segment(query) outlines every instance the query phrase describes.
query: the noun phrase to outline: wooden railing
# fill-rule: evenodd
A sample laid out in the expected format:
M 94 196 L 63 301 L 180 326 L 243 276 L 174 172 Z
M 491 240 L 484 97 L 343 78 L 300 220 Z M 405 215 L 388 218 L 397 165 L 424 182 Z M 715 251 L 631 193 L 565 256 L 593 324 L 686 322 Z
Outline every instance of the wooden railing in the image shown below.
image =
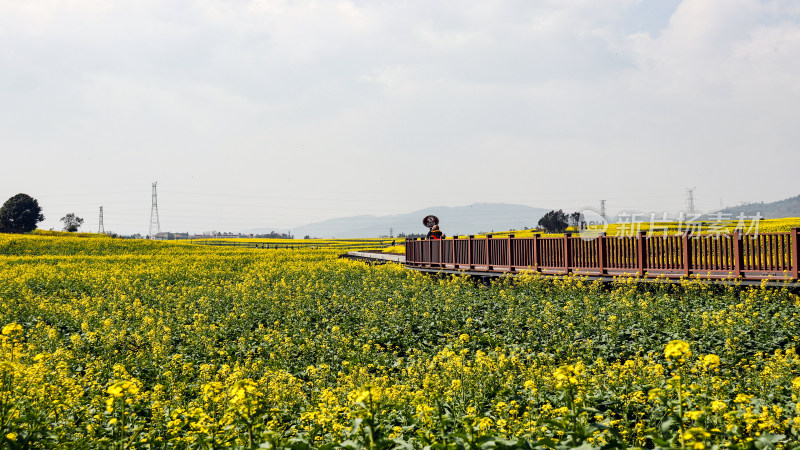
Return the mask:
M 543 237 L 536 235 L 532 237 L 518 238 L 511 235 L 500 237 L 469 237 L 439 240 L 406 239 L 406 267 L 416 268 L 459 270 L 474 272 L 505 272 L 516 273 L 527 271 L 556 275 L 571 274 L 594 276 L 625 276 L 678 278 L 689 276 L 708 279 L 729 279 L 760 280 L 765 279 L 798 280 L 798 270 L 800 229 L 795 228 L 786 233 L 765 233 L 745 235 L 739 233 L 710 235 L 647 235 L 643 232 L 630 236 L 599 236 L 589 239 L 581 236 Z

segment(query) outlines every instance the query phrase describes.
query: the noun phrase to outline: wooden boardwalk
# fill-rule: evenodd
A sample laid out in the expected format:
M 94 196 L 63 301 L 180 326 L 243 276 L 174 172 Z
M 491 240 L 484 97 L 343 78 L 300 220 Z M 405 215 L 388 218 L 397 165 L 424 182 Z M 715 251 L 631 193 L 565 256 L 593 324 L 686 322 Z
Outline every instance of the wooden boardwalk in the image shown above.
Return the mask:
M 380 264 L 387 263 L 393 263 L 404 264 L 406 268 L 424 273 L 472 276 L 485 279 L 506 276 L 515 276 L 525 273 L 536 273 L 531 270 L 520 270 L 513 273 L 501 271 L 491 272 L 483 270 L 450 269 L 438 268 L 427 268 L 405 265 L 405 255 L 395 254 L 385 254 L 373 252 L 362 252 L 352 251 L 340 257 Z M 795 289 L 800 289 L 800 281 L 782 280 L 775 279 L 771 280 L 749 280 L 719 279 L 709 280 L 704 280 L 714 284 L 729 285 L 757 285 L 764 284 L 775 287 L 786 286 Z M 681 283 L 683 279 L 669 278 L 636 278 L 636 282 L 649 283 Z M 584 275 L 587 280 L 608 283 L 614 282 L 624 275 L 608 276 L 598 276 Z M 540 274 L 556 278 L 566 276 L 562 274 L 550 274 L 539 272 Z M 636 277 L 637 273 L 631 273 L 627 276 Z
M 422 270 L 480 273 L 485 275 L 514 274 L 528 271 L 548 275 L 580 275 L 602 278 L 625 276 L 648 278 L 762 281 L 799 281 L 800 234 L 796 228 L 784 233 L 696 235 L 687 234 L 672 236 L 637 234 L 633 236 L 598 236 L 590 239 L 579 236 L 541 237 L 517 238 L 513 236 L 452 238 L 442 240 L 406 239 L 406 267 Z
M 341 256 L 349 259 L 360 260 L 383 263 L 392 262 L 403 264 L 405 263 L 405 255 L 386 253 L 353 251 Z

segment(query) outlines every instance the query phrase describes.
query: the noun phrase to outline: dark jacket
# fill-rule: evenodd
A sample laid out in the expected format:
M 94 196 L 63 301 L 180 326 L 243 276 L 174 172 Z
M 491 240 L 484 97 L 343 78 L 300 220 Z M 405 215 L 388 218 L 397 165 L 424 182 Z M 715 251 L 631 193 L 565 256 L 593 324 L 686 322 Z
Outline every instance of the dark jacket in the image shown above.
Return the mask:
M 439 230 L 430 230 L 427 234 L 426 238 L 429 239 L 433 239 L 438 240 L 443 238 L 444 237 L 443 233 Z

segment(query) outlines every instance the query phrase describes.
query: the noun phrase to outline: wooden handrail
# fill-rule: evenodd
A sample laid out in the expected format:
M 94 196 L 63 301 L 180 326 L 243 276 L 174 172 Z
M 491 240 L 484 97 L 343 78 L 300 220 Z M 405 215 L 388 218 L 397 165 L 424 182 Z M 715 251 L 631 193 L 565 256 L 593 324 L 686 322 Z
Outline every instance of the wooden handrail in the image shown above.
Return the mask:
M 486 237 L 483 243 L 470 234 L 466 239 L 452 238 L 452 258 L 445 258 L 442 241 L 434 247 L 429 239 L 406 239 L 406 266 L 486 272 L 504 272 L 517 273 L 528 270 L 556 274 L 573 274 L 603 276 L 630 275 L 645 277 L 720 279 L 760 280 L 764 279 L 797 280 L 800 267 L 800 229 L 794 228 L 787 233 L 741 234 L 738 229 L 731 234 L 686 234 L 675 236 L 650 235 L 640 232 L 633 236 L 606 236 L 602 234 L 591 238 L 576 236 L 542 237 L 538 234 L 528 237 L 507 236 L 502 238 Z M 456 249 L 457 243 L 466 241 L 466 256 Z M 580 239 L 591 243 L 580 243 Z

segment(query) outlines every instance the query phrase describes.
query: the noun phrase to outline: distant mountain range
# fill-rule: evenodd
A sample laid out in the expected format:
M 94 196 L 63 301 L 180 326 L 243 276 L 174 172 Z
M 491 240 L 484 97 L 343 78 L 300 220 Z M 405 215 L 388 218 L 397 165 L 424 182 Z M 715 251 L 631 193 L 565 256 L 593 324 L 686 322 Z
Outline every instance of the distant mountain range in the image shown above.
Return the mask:
M 727 214 L 731 214 L 731 218 L 736 218 L 741 212 L 746 216 L 754 216 L 759 212 L 761 217 L 767 219 L 774 219 L 790 217 L 800 217 L 800 195 L 786 199 L 769 203 L 760 202 L 748 203 L 737 206 L 725 208 L 721 212 Z
M 446 235 L 464 235 L 495 231 L 521 230 L 526 227 L 535 228 L 539 219 L 550 210 L 522 205 L 497 203 L 477 203 L 472 205 L 457 207 L 432 207 L 404 214 L 381 216 L 366 215 L 332 219 L 293 228 L 291 231 L 295 238 L 302 238 L 307 235 L 313 238 L 362 238 L 388 236 L 391 230 L 393 235 L 416 233 L 425 233 L 429 230 L 422 224 L 422 219 L 428 215 L 436 215 L 440 220 L 440 227 Z M 244 233 L 261 234 L 269 233 L 275 229 L 258 228 L 244 231 Z
M 472 205 L 457 207 L 432 207 L 404 214 L 381 216 L 366 215 L 332 219 L 293 228 L 290 232 L 297 238 L 302 238 L 307 235 L 313 238 L 363 238 L 387 236 L 391 233 L 395 236 L 401 233 L 427 233 L 427 228 L 422 225 L 422 219 L 429 214 L 439 217 L 441 230 L 448 236 L 476 234 L 495 231 L 521 230 L 526 228 L 535 228 L 540 218 L 550 210 L 515 204 L 495 203 L 477 203 Z M 800 195 L 787 199 L 769 203 L 759 202 L 726 208 L 720 211 L 734 219 L 741 213 L 750 217 L 760 213 L 762 218 L 800 217 Z M 245 234 L 266 234 L 272 231 L 285 232 L 289 230 L 270 228 L 257 228 L 244 231 Z

